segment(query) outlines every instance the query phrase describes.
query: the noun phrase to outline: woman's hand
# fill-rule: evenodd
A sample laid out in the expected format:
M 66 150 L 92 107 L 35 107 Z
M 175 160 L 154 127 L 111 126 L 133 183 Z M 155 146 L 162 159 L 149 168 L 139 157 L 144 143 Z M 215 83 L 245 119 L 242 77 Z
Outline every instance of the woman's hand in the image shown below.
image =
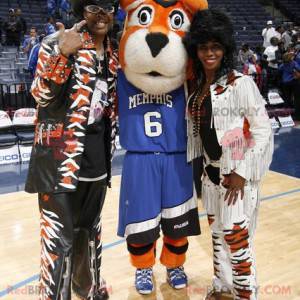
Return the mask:
M 244 195 L 245 178 L 241 177 L 241 176 L 234 172 L 227 176 L 226 175 L 222 183 L 223 186 L 227 188 L 227 192 L 226 192 L 224 201 L 227 201 L 228 198 L 228 206 L 232 204 L 234 205 L 236 202 L 239 194 L 241 191 L 241 199 L 243 199 Z
M 58 46 L 60 51 L 63 56 L 68 57 L 71 55 L 76 54 L 78 50 L 82 48 L 83 44 L 81 36 L 80 29 L 86 24 L 85 20 L 80 21 L 82 22 L 77 23 L 70 29 L 66 30 L 64 25 L 62 23 L 58 23 L 56 24 L 58 28 L 59 32 L 59 42 Z

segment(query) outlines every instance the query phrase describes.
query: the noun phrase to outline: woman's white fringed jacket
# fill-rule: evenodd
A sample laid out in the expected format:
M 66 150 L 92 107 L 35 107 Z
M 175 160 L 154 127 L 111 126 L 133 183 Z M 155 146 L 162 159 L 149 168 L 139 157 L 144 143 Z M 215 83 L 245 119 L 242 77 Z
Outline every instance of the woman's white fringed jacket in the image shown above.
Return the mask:
M 222 156 L 218 163 L 221 174 L 228 174 L 233 171 L 243 177 L 248 181 L 254 182 L 258 182 L 268 169 L 272 159 L 273 149 L 273 135 L 271 125 L 265 107 L 265 102 L 252 78 L 234 71 L 220 78 L 210 86 L 212 109 L 211 125 L 215 128 L 218 141 L 222 148 Z M 193 135 L 193 121 L 191 113 L 187 109 L 188 142 L 187 157 L 189 161 L 204 154 L 200 134 Z M 188 103 L 195 97 L 196 91 L 188 98 Z

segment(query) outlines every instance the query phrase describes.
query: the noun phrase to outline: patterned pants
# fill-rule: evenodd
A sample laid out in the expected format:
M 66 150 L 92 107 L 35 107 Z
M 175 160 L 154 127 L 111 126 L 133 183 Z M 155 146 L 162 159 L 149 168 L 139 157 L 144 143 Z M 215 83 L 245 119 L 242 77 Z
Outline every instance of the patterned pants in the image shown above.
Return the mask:
M 257 288 L 255 258 L 253 248 L 253 237 L 255 231 L 259 200 L 258 193 L 258 187 L 254 185 L 246 185 L 244 199 L 240 199 L 240 195 L 235 205 L 228 206 L 228 201 L 224 201 L 226 189 L 221 186 L 216 185 L 209 180 L 208 176 L 204 176 L 202 186 L 202 194 L 203 202 L 208 214 L 208 219 L 212 234 L 214 273 L 213 286 L 216 291 L 229 291 L 233 293 L 235 300 L 257 300 Z
M 80 296 L 85 299 L 103 299 L 98 297 L 98 293 L 103 293 L 103 282 L 100 276 L 101 256 L 102 252 L 101 231 L 101 213 L 106 193 L 106 185 L 101 184 L 98 180 L 98 182 L 79 182 L 76 192 L 64 193 L 39 194 L 40 221 L 41 237 L 41 262 L 40 285 L 40 300 L 67 300 L 71 299 L 71 281 L 73 290 Z

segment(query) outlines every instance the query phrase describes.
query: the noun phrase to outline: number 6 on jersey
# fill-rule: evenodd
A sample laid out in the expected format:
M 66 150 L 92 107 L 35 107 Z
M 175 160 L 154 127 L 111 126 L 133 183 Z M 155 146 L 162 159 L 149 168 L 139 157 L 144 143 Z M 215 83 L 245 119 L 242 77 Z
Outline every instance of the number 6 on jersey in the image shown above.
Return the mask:
M 153 118 L 157 120 L 157 119 L 161 119 L 161 114 L 158 112 L 149 112 L 144 115 L 145 131 L 146 135 L 150 137 L 157 137 L 161 135 L 162 133 L 162 124 L 157 121 L 151 121 L 151 117 L 153 120 Z

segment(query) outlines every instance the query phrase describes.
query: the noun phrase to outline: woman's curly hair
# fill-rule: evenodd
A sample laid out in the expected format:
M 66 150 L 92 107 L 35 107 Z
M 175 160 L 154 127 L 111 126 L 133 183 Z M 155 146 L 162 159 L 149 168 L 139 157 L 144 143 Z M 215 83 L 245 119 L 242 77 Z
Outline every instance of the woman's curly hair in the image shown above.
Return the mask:
M 197 55 L 197 49 L 198 45 L 213 41 L 220 43 L 224 49 L 224 55 L 221 66 L 216 75 L 216 79 L 217 79 L 233 70 L 235 66 L 234 60 L 234 56 L 236 49 L 233 26 L 228 16 L 222 11 L 215 9 L 206 9 L 208 10 L 198 11 L 194 16 L 190 28 L 183 41 L 189 56 L 192 59 L 194 68 L 194 74 L 197 79 L 201 81 L 205 74 L 201 63 Z

